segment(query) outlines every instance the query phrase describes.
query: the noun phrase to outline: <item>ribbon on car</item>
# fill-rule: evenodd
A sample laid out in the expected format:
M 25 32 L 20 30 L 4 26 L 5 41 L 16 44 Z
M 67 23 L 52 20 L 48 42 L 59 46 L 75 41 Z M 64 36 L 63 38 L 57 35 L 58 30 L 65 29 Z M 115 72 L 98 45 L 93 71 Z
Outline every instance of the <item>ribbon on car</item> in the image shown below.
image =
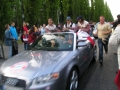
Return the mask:
M 91 37 L 87 37 L 87 39 L 91 44 L 93 48 L 95 43 L 95 42 Z
M 80 31 L 77 32 L 78 38 L 78 40 L 88 40 L 91 44 L 93 48 L 95 43 L 95 42 L 90 36 L 87 32 L 83 31 L 78 30 Z

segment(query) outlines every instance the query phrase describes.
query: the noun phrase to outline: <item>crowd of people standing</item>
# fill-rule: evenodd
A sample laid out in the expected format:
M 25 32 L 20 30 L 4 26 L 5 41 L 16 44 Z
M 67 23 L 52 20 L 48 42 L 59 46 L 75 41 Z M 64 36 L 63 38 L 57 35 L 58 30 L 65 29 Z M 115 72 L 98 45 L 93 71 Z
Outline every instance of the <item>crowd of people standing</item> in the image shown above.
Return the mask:
M 81 31 L 85 31 L 85 32 L 89 33 L 90 29 L 90 25 L 88 21 L 87 23 L 86 19 L 85 21 L 82 16 L 78 16 L 77 19 L 77 24 L 74 23 L 74 21 L 73 23 L 71 18 L 69 15 L 66 19 L 66 23 L 62 25 L 62 24 L 55 25 L 55 24 L 52 18 L 50 18 L 49 17 L 48 22 L 47 26 L 46 24 L 40 25 L 40 27 L 36 27 L 35 25 L 30 26 L 29 23 L 23 22 L 23 25 L 20 32 L 23 34 L 20 37 L 21 40 L 24 44 L 24 50 L 27 50 L 27 47 L 33 43 L 39 35 L 43 35 L 45 33 L 60 32 L 73 32 L 77 33 L 79 30 L 80 29 Z M 15 49 L 13 48 L 17 49 L 18 47 L 17 43 L 16 42 L 18 39 L 18 34 L 17 30 L 18 31 L 15 27 L 15 22 L 11 22 L 10 27 L 9 24 L 6 24 L 5 27 L 6 31 L 5 32 L 4 38 L 4 42 L 6 46 L 9 46 L 9 58 L 13 56 L 18 53 L 17 51 L 14 55 L 13 53 L 16 51 L 12 49 Z M 15 47 L 12 46 L 14 45 Z

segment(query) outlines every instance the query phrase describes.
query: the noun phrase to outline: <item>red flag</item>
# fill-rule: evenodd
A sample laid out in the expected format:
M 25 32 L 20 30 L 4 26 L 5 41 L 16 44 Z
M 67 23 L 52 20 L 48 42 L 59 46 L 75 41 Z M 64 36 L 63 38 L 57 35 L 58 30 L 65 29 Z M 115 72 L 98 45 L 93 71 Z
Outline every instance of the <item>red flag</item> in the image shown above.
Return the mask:
M 87 41 L 88 39 L 94 48 L 95 41 L 94 43 L 94 41 L 91 37 L 87 37 Z
M 118 90 L 120 90 L 120 70 L 118 70 L 118 73 L 117 73 L 115 78 L 114 81 L 117 86 L 118 86 Z

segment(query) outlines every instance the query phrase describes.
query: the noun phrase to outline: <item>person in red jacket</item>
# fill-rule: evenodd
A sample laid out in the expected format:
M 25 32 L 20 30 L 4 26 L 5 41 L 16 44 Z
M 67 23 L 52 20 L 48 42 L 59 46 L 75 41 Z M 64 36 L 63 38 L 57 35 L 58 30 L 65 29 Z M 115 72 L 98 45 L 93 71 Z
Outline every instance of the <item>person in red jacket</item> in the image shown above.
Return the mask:
M 34 26 L 30 29 L 28 39 L 28 44 L 31 45 L 36 39 L 40 34 L 40 33 L 37 28 L 37 27 Z
M 28 29 L 26 23 L 24 21 L 23 26 L 23 33 L 25 30 L 28 35 Z
M 29 35 L 25 32 L 27 31 L 24 31 L 22 36 L 24 44 L 24 50 L 27 50 L 28 46 L 28 37 Z

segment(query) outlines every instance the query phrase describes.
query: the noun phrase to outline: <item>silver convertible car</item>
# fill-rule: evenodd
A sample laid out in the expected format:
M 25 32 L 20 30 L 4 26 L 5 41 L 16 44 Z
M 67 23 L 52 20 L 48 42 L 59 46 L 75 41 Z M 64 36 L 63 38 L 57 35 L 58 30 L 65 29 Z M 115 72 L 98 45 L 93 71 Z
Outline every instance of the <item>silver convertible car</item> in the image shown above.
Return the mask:
M 89 65 L 92 60 L 95 61 L 96 57 L 96 53 L 95 44 L 93 47 L 91 44 L 88 40 L 84 40 L 77 42 L 77 37 L 75 33 L 65 32 L 62 32 L 58 33 L 48 33 L 38 37 L 34 43 L 27 49 L 29 50 L 24 51 L 13 57 L 4 62 L 0 68 L 0 84 L 1 90 L 78 90 L 79 83 L 79 79 L 81 75 Z

